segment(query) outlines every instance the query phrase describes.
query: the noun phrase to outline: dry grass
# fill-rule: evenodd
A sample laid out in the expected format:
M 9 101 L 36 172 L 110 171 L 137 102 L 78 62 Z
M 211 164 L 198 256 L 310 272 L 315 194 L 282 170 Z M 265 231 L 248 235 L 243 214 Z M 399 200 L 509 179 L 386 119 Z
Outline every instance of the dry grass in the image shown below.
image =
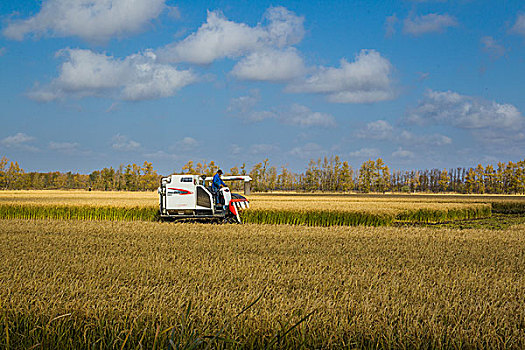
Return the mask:
M 316 312 L 274 345 L 289 348 L 355 348 L 523 348 L 525 344 L 525 226 L 516 226 L 505 231 L 410 228 L 341 227 L 319 228 L 264 225 L 224 226 L 215 225 L 108 222 L 0 220 L 0 252 L 3 262 L 0 266 L 0 347 L 22 348 L 39 344 L 43 348 L 128 348 L 160 346 L 169 347 L 169 337 L 176 343 L 215 333 L 225 325 L 221 336 L 239 343 L 214 340 L 211 347 L 233 347 L 262 348 L 311 311 Z M 227 321 L 263 292 L 261 300 L 238 318 Z M 192 305 L 187 319 L 182 315 L 190 301 Z M 161 332 L 173 326 L 173 331 Z

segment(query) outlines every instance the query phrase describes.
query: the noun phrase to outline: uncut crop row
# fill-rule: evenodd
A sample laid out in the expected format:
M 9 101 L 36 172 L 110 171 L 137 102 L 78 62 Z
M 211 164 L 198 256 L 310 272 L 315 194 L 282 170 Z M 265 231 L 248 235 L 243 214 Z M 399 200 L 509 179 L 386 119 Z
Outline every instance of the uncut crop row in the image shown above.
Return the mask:
M 463 204 L 454 206 L 447 206 L 432 208 L 414 208 L 402 210 L 388 211 L 355 210 L 353 211 L 312 209 L 304 210 L 268 209 L 252 209 L 242 212 L 243 221 L 247 223 L 270 224 L 284 224 L 314 226 L 388 226 L 395 222 L 418 223 L 436 223 L 457 220 L 484 218 L 491 215 L 491 204 Z M 157 208 L 152 206 L 134 207 L 99 206 L 42 205 L 35 204 L 0 204 L 0 218 L 7 219 L 43 219 L 76 220 L 147 221 L 159 221 Z
M 248 223 L 271 224 L 285 224 L 315 226 L 357 226 L 361 225 L 368 226 L 388 226 L 396 222 L 413 223 L 438 223 L 456 220 L 460 220 L 484 218 L 491 216 L 491 206 L 488 204 L 477 204 L 459 208 L 429 209 L 410 209 L 404 210 L 398 213 L 358 211 L 340 211 L 318 210 L 297 211 L 287 210 L 250 210 L 243 213 L 243 220 Z
M 69 220 L 85 220 L 89 221 L 96 220 L 125 221 L 154 221 L 158 220 L 158 211 L 157 207 L 127 207 L 105 206 L 72 206 L 64 205 L 4 204 L 0 204 L 0 218 L 5 219 L 46 219 Z

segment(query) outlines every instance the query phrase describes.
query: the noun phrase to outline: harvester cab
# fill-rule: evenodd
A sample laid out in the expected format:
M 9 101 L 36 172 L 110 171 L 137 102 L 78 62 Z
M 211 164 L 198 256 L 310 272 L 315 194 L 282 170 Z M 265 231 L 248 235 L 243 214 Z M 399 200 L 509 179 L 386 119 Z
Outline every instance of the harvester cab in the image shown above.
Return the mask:
M 224 187 L 216 192 L 212 191 L 211 186 L 206 186 L 212 181 L 212 177 L 207 177 L 203 175 L 172 175 L 162 178 L 160 186 L 158 189 L 160 217 L 164 219 L 208 220 L 226 222 L 232 222 L 242 223 L 238 212 L 249 207 L 249 202 L 244 196 L 231 192 L 229 187 Z M 223 181 L 244 181 L 244 194 L 249 196 L 252 178 L 248 176 L 222 176 Z

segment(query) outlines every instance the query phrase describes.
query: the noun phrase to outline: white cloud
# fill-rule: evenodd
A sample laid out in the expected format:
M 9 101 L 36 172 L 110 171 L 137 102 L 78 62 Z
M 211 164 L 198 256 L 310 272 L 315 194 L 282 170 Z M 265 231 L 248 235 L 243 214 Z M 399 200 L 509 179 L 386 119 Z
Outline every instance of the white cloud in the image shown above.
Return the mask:
M 24 133 L 17 133 L 17 134 L 3 138 L 0 142 L 3 146 L 10 148 L 20 149 L 26 151 L 35 152 L 39 150 L 37 148 L 29 144 L 31 142 L 35 140 L 35 138 Z
M 336 122 L 334 117 L 329 114 L 311 111 L 308 107 L 301 105 L 297 104 L 293 104 L 288 111 L 284 111 L 279 114 L 279 119 L 284 123 L 304 127 L 314 126 L 327 127 L 332 127 L 336 126 Z
M 354 151 L 353 151 L 349 153 L 349 157 L 356 158 L 373 158 L 379 155 L 380 153 L 379 149 L 373 148 L 361 148 L 361 149 Z
M 81 149 L 79 144 L 74 142 L 56 142 L 53 141 L 49 142 L 48 147 L 50 150 L 58 152 L 66 155 L 81 156 L 91 155 L 93 153 L 90 151 L 85 149 Z
M 511 32 L 513 32 L 513 33 L 525 36 L 525 14 L 519 14 L 517 17 L 516 21 L 512 28 L 511 27 Z
M 246 122 L 259 122 L 266 119 L 273 119 L 277 118 L 277 114 L 275 112 L 267 111 L 260 111 L 254 110 L 255 107 L 260 100 L 260 97 L 258 91 L 253 91 L 251 95 L 243 96 L 236 98 L 231 99 L 230 103 L 226 111 L 233 116 L 242 120 Z
M 170 152 L 170 153 L 160 150 L 158 151 L 144 153 L 143 156 L 149 159 L 153 159 L 170 160 L 174 160 L 179 158 L 176 153 Z
M 276 145 L 272 144 L 253 144 L 255 145 L 251 145 L 249 149 L 249 153 L 255 155 L 259 155 L 263 154 L 264 155 L 268 155 L 273 152 L 277 151 L 280 148 Z
M 441 146 L 448 145 L 452 143 L 452 139 L 447 136 L 439 134 L 423 135 L 416 135 L 408 131 L 404 130 L 403 129 L 397 137 L 398 142 L 409 145 L 418 146 L 426 145 L 437 146 Z
M 46 102 L 70 96 L 78 97 L 91 96 L 107 96 L 125 100 L 142 100 L 173 96 L 179 89 L 196 81 L 196 77 L 190 70 L 178 70 L 171 66 L 157 63 L 155 54 L 149 51 L 129 56 L 124 59 L 119 59 L 87 50 L 75 49 L 66 49 L 58 52 L 57 56 L 67 58 L 60 68 L 59 76 L 48 85 L 42 87 L 38 86 L 28 93 L 29 97 L 39 101 Z
M 450 91 L 441 92 L 429 90 L 426 93 L 424 98 L 417 107 L 409 111 L 406 116 L 406 120 L 411 123 L 421 124 L 432 123 L 450 125 L 461 128 L 470 129 L 490 128 L 503 129 L 519 129 L 523 127 L 525 120 L 518 109 L 514 106 L 510 104 L 501 104 L 494 101 L 489 101 L 479 98 L 463 95 Z
M 197 147 L 198 145 L 199 144 L 197 140 L 191 137 L 184 137 L 184 138 L 176 143 L 177 148 L 182 148 L 180 149 L 188 150 Z
M 458 25 L 457 20 L 453 17 L 447 14 L 440 14 L 432 13 L 427 15 L 419 16 L 412 18 L 406 18 L 404 21 L 403 32 L 407 34 L 415 35 L 416 36 L 428 33 L 438 32 L 442 32 L 449 27 L 453 27 Z
M 370 103 L 392 99 L 394 95 L 391 76 L 392 72 L 392 65 L 387 59 L 383 57 L 375 50 L 361 50 L 356 57 L 354 62 L 349 62 L 342 58 L 340 68 L 328 67 L 319 67 L 315 73 L 303 80 L 291 84 L 287 87 L 287 91 L 298 93 L 313 93 L 328 94 L 328 99 L 332 102 L 345 103 Z
M 240 146 L 236 144 L 231 144 L 230 147 L 230 154 L 234 155 L 238 155 L 242 153 L 243 152 L 243 148 Z
M 27 19 L 10 20 L 7 26 L 3 31 L 4 36 L 17 40 L 23 40 L 26 35 L 42 36 L 42 35 L 59 37 L 76 36 L 86 40 L 95 42 L 106 41 L 113 37 L 123 37 L 129 34 L 140 32 L 150 20 L 154 19 L 166 8 L 164 0 L 135 0 L 131 2 L 126 0 L 44 0 L 40 11 L 34 16 Z
M 304 35 L 303 18 L 296 15 L 283 7 L 271 7 L 266 12 L 264 18 L 267 22 L 266 26 L 262 24 L 252 27 L 244 23 L 238 23 L 228 20 L 219 12 L 208 12 L 207 22 L 202 25 L 197 31 L 179 42 L 171 44 L 159 50 L 159 57 L 163 60 L 170 62 L 188 62 L 198 64 L 209 64 L 218 59 L 225 58 L 234 58 L 248 54 L 258 50 L 270 47 L 282 48 L 296 44 L 301 41 Z
M 231 74 L 237 78 L 243 80 L 268 81 L 284 81 L 296 78 L 305 74 L 306 70 L 302 59 L 295 48 L 289 48 L 282 50 L 269 49 L 256 51 L 241 59 L 234 67 Z
M 10 136 L 7 137 L 2 140 L 2 144 L 3 144 L 9 147 L 18 145 L 29 142 L 34 140 L 34 137 L 28 135 L 24 133 L 17 133 L 16 135 Z
M 303 159 L 309 159 L 313 158 L 318 157 L 325 153 L 324 149 L 319 145 L 315 143 L 308 143 L 302 146 L 295 147 L 288 153 L 292 156 L 294 156 Z
M 71 154 L 79 152 L 78 151 L 79 144 L 78 143 L 64 142 L 55 142 L 51 141 L 49 144 L 49 149 L 63 153 L 67 154 Z
M 385 36 L 388 38 L 392 37 L 396 32 L 396 27 L 395 27 L 398 21 L 398 19 L 396 15 L 395 14 L 391 16 L 388 16 L 385 21 Z
M 401 147 L 392 153 L 392 156 L 398 158 L 411 159 L 415 157 L 415 156 L 414 152 L 408 150 L 402 149 Z
M 357 131 L 356 136 L 360 138 L 391 141 L 397 144 L 409 145 L 414 147 L 431 146 L 444 146 L 452 143 L 452 139 L 447 136 L 439 134 L 415 134 L 403 129 L 394 127 L 391 124 L 384 120 L 378 120 L 373 122 L 368 123 L 365 128 Z
M 136 150 L 141 147 L 140 143 L 137 142 L 128 138 L 129 137 L 122 135 L 118 134 L 114 136 L 113 135 L 112 142 L 113 142 L 112 147 L 114 150 L 128 152 L 126 151 L 131 151 Z
M 8 50 L 4 47 L 0 47 L 0 57 L 4 55 L 7 51 Z
M 490 54 L 493 58 L 498 58 L 504 55 L 506 51 L 505 47 L 497 43 L 497 42 L 493 37 L 489 36 L 485 36 L 480 39 L 480 41 L 483 46 L 483 50 Z
M 297 104 L 293 104 L 286 108 L 280 108 L 276 111 L 258 111 L 254 109 L 259 101 L 259 96 L 257 91 L 251 95 L 247 96 L 242 96 L 231 100 L 230 104 L 227 111 L 236 117 L 246 122 L 257 122 L 268 119 L 273 119 L 285 124 L 303 127 L 319 126 L 320 127 L 332 127 L 336 126 L 335 118 L 329 114 L 311 111 L 308 107 Z
M 250 113 L 255 106 L 256 106 L 260 99 L 259 92 L 253 90 L 251 95 L 241 96 L 240 97 L 231 99 L 230 103 L 227 109 L 228 112 L 243 115 Z
M 357 136 L 361 138 L 368 138 L 381 140 L 391 138 L 393 133 L 394 128 L 391 124 L 384 120 L 378 120 L 373 122 L 368 123 L 365 129 L 358 131 Z

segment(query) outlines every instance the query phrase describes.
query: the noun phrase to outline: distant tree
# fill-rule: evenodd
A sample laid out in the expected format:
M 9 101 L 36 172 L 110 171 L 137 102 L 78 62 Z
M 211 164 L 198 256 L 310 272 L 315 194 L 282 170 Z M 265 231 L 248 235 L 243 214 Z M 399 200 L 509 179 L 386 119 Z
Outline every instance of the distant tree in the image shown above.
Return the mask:
M 182 168 L 182 173 L 185 174 L 197 174 L 197 172 L 194 168 L 194 164 L 193 161 L 189 160 Z
M 495 171 L 492 165 L 491 166 L 490 164 L 485 167 L 484 172 L 484 187 L 487 193 L 496 193 L 495 178 Z
M 346 160 L 342 164 L 341 170 L 338 175 L 338 182 L 340 187 L 337 189 L 346 192 L 353 190 L 355 187 L 353 170 L 352 168 Z
M 364 162 L 361 166 L 358 177 L 359 189 L 361 192 L 368 193 L 373 189 L 373 186 L 376 180 L 377 175 L 376 170 L 376 163 L 370 159 Z
M 15 160 L 15 162 L 10 161 L 10 165 L 5 174 L 6 182 L 6 189 L 22 189 L 24 180 L 22 176 L 24 173 L 24 171 Z
M 479 163 L 475 170 L 476 177 L 475 182 L 475 192 L 481 194 L 485 193 L 485 171 L 484 167 L 480 164 Z
M 5 189 L 7 188 L 7 184 L 6 171 L 7 171 L 6 166 L 8 164 L 9 160 L 5 157 L 3 156 L 0 160 L 0 188 L 4 188 Z
M 467 172 L 467 174 L 465 180 L 465 190 L 467 194 L 473 193 L 475 191 L 476 187 L 476 173 L 474 169 L 472 168 L 470 168 Z
M 376 191 L 385 193 L 389 189 L 390 185 L 390 172 L 388 167 L 380 157 L 376 160 L 374 177 L 375 182 L 375 186 L 374 186 Z
M 443 169 L 440 174 L 439 179 L 439 187 L 440 191 L 445 192 L 447 191 L 450 183 L 450 177 L 448 173 L 447 169 Z

